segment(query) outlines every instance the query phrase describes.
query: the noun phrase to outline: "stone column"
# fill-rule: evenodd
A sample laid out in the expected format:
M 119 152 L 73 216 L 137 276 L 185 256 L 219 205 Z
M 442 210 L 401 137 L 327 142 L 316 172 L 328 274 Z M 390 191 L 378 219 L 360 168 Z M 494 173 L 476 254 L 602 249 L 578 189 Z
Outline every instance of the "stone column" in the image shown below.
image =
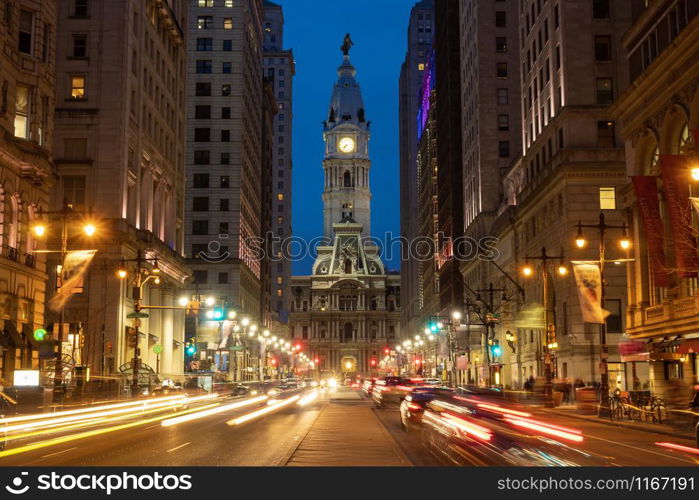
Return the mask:
M 171 308 L 163 310 L 160 333 L 160 339 L 163 350 L 160 356 L 161 372 L 165 374 L 173 373 L 173 339 L 174 324 L 173 317 L 174 312 Z M 162 293 L 162 305 L 166 307 L 174 307 L 174 295 L 173 291 L 169 289 L 165 289 Z M 179 373 L 181 370 L 174 370 Z

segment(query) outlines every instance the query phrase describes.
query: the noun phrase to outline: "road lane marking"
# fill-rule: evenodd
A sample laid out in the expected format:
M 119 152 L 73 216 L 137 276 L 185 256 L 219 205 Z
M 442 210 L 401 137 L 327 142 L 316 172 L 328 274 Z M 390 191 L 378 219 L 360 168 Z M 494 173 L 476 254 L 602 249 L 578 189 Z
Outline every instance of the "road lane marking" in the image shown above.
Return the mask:
M 191 444 L 191 442 L 188 442 L 183 444 L 166 451 L 168 453 L 175 451 Z
M 67 449 L 49 454 L 43 456 L 40 458 L 46 458 L 50 457 L 64 453 L 77 449 L 77 447 L 74 447 Z
M 696 465 L 694 461 L 690 460 L 674 455 L 670 455 L 642 448 L 624 443 L 606 439 L 594 436 L 587 434 L 586 436 L 589 438 L 598 440 L 622 446 L 643 452 L 649 453 L 667 458 L 671 458 L 676 460 L 690 463 Z

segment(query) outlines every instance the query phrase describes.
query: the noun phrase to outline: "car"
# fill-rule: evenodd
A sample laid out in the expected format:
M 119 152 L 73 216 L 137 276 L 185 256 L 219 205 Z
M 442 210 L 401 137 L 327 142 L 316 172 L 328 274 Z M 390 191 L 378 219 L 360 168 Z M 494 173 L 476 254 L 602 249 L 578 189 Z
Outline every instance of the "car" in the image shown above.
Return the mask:
M 314 379 L 310 378 L 305 378 L 304 380 L 303 378 L 302 386 L 305 387 L 317 387 L 318 383 Z
M 441 387 L 415 387 L 402 401 L 399 408 L 401 421 L 401 428 L 407 431 L 420 425 L 425 407 L 428 403 L 438 397 L 444 397 L 451 398 L 454 392 L 452 389 Z
M 394 376 L 390 376 L 377 380 L 372 390 L 372 398 L 377 409 L 387 405 L 399 405 L 402 401 L 410 392 L 416 384 L 409 379 Z
M 365 379 L 362 385 L 362 389 L 365 394 L 367 397 L 371 397 L 373 389 L 376 383 L 377 378 L 372 378 L 368 379 Z
M 566 432 L 559 426 L 548 427 L 549 431 L 558 435 L 556 436 L 521 426 L 522 421 L 510 418 L 489 418 L 457 404 L 452 400 L 436 398 L 425 406 L 422 418 L 421 437 L 423 444 L 438 460 L 446 465 L 469 466 L 610 466 L 614 465 L 608 457 L 601 456 L 587 450 L 578 449 L 576 440 L 582 440 L 584 436 L 573 428 Z M 539 420 L 535 428 L 546 428 Z

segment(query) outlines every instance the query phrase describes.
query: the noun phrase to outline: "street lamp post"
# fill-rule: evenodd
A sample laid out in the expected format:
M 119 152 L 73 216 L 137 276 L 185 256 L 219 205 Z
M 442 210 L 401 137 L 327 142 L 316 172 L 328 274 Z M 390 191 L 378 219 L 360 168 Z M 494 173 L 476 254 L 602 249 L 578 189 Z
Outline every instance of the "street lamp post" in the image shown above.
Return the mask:
M 40 206 L 37 212 L 37 219 L 32 228 L 35 235 L 41 237 L 45 235 L 46 231 L 46 226 L 42 219 L 42 215 L 57 215 L 61 222 L 61 246 L 60 250 L 61 262 L 61 287 L 65 286 L 66 281 L 64 278 L 66 258 L 68 254 L 68 224 L 71 219 L 84 218 L 83 231 L 89 237 L 94 235 L 96 231 L 96 227 L 92 221 L 92 210 L 84 211 L 76 211 L 65 198 L 61 210 L 53 211 L 43 211 Z M 62 343 L 67 334 L 64 330 L 65 326 L 65 305 L 62 305 L 60 311 L 60 319 L 57 343 L 57 351 L 55 356 L 53 400 L 56 403 L 61 402 L 64 390 L 62 356 Z
M 542 247 L 540 256 L 525 256 L 525 265 L 522 270 L 522 274 L 527 278 L 535 274 L 533 268 L 529 265 L 529 261 L 537 261 L 541 262 L 541 272 L 543 287 L 543 299 L 544 319 L 543 338 L 541 343 L 542 349 L 541 359 L 544 365 L 545 382 L 544 389 L 544 396 L 547 401 L 551 401 L 552 397 L 553 353 L 556 342 L 555 315 L 554 304 L 550 304 L 549 297 L 550 293 L 549 286 L 550 286 L 548 268 L 548 263 L 555 260 L 559 260 L 558 274 L 565 277 L 568 273 L 568 269 L 565 265 L 565 256 L 562 250 L 559 257 L 548 255 L 546 247 Z
M 604 306 L 605 288 L 604 270 L 605 266 L 606 240 L 605 241 L 606 234 L 609 229 L 615 229 L 622 230 L 622 237 L 619 241 L 620 247 L 624 250 L 629 250 L 631 243 L 628 234 L 628 226 L 625 222 L 623 225 L 611 225 L 606 223 L 604 213 L 600 213 L 598 224 L 583 224 L 579 221 L 576 226 L 578 231 L 575 242 L 577 247 L 581 249 L 586 247 L 587 241 L 583 234 L 583 229 L 587 228 L 599 230 L 599 255 L 600 287 L 601 305 Z M 609 394 L 608 371 L 608 348 L 606 338 L 607 328 L 606 319 L 600 324 L 600 342 L 601 346 L 600 353 L 600 402 L 604 405 L 605 399 Z

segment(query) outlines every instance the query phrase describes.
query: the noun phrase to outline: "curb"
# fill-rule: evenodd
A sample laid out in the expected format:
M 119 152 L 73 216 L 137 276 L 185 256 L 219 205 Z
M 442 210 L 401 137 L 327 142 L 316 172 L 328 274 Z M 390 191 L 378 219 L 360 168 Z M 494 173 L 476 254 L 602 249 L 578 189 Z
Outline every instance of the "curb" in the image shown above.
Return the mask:
M 541 408 L 540 410 L 547 413 L 562 416 L 567 416 L 579 420 L 611 426 L 632 429 L 645 432 L 692 440 L 696 438 L 692 434 L 676 431 L 667 430 L 663 428 L 653 429 L 648 429 L 644 427 L 640 427 L 630 422 L 612 421 L 597 417 L 595 420 L 581 415 L 571 414 L 570 415 L 554 410 L 545 409 Z

